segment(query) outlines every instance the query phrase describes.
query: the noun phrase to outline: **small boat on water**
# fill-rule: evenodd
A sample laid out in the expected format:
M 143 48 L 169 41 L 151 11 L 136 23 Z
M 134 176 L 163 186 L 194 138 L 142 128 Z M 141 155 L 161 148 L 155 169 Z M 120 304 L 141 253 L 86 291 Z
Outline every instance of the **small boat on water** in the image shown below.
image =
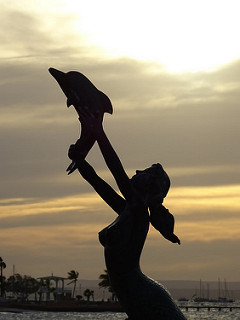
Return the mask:
M 207 285 L 207 293 L 205 297 L 205 294 L 204 289 L 201 278 L 200 281 L 200 283 L 199 296 L 194 295 L 195 297 L 196 298 L 192 299 L 194 302 L 198 302 L 199 303 L 203 302 L 230 303 L 234 302 L 234 300 L 229 297 L 229 291 L 228 291 L 226 279 L 224 281 L 224 288 L 222 288 L 222 284 L 221 283 L 220 278 L 218 278 L 218 297 L 219 298 L 215 299 L 210 298 L 210 290 L 208 282 Z

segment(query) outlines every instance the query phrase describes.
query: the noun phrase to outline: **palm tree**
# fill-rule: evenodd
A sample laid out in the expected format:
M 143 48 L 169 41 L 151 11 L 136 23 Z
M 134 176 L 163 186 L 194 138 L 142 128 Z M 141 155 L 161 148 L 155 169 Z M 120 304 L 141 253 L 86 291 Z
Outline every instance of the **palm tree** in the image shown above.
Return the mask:
M 104 274 L 100 274 L 99 279 L 101 279 L 101 280 L 98 284 L 98 285 L 100 288 L 104 288 L 108 289 L 108 290 L 112 295 L 112 300 L 113 302 L 116 298 L 116 296 L 114 292 L 110 283 L 110 282 L 107 270 L 105 268 L 104 272 L 105 272 Z
M 79 274 L 80 273 L 74 270 L 70 270 L 72 271 L 68 272 L 68 279 L 73 280 L 66 285 L 70 285 L 70 284 L 74 283 L 73 294 L 73 299 L 75 295 L 75 293 L 76 285 Z
M 98 286 L 102 288 L 107 288 L 109 291 L 109 289 L 111 286 L 109 279 L 108 273 L 106 269 L 104 271 L 105 273 L 104 274 L 100 274 L 99 279 L 103 280 L 99 282 Z
M 0 296 L 3 297 L 5 289 L 4 291 L 4 284 L 3 269 L 7 268 L 6 267 L 6 264 L 3 260 L 1 256 L 0 258 L 0 276 L 1 290 L 1 294 Z

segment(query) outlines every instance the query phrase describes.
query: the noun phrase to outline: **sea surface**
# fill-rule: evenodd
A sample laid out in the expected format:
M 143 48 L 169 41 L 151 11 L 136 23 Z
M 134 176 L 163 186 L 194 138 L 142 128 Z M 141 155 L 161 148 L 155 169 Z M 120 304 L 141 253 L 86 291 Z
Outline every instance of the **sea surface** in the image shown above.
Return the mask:
M 115 313 L 107 312 L 95 313 L 65 312 L 29 312 L 16 313 L 6 312 L 0 312 L 0 320 L 40 320 L 44 319 L 49 320 L 66 320 L 64 319 L 73 320 L 125 320 L 127 317 L 125 313 Z M 201 309 L 198 311 L 194 309 L 189 309 L 188 311 L 182 310 L 187 319 L 188 320 L 224 320 L 240 320 L 240 309 L 232 309 L 232 312 L 228 309 L 223 309 L 220 311 L 217 309 L 211 309 L 209 312 L 208 309 Z

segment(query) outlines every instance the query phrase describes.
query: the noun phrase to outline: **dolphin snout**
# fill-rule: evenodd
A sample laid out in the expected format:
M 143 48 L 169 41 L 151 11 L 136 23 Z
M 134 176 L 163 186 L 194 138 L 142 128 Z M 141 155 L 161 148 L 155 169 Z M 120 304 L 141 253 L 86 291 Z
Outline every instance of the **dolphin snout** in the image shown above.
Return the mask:
M 65 73 L 61 71 L 51 67 L 48 69 L 51 75 L 58 81 L 61 80 L 59 81 L 63 80 L 63 79 L 65 75 Z

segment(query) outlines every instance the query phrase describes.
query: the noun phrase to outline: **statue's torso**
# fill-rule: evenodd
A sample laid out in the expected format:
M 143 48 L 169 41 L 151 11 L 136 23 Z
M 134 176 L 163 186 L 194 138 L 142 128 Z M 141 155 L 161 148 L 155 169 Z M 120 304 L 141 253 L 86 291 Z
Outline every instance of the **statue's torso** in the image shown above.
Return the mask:
M 125 311 L 128 315 L 130 320 L 186 320 L 181 312 L 177 307 L 169 294 L 163 286 L 148 278 L 141 272 L 139 264 L 140 257 L 148 231 L 149 225 L 149 219 L 148 210 L 142 205 L 134 204 L 129 206 L 127 205 L 124 211 L 117 218 L 114 222 L 99 232 L 99 240 L 104 247 L 106 264 L 112 287 Z
M 105 256 L 107 268 L 109 273 L 119 274 L 128 273 L 132 269 L 139 267 L 139 260 L 149 227 L 149 219 L 147 210 L 143 206 L 130 211 L 128 204 L 123 212 L 116 218 L 114 222 L 99 232 L 99 240 L 105 249 Z

